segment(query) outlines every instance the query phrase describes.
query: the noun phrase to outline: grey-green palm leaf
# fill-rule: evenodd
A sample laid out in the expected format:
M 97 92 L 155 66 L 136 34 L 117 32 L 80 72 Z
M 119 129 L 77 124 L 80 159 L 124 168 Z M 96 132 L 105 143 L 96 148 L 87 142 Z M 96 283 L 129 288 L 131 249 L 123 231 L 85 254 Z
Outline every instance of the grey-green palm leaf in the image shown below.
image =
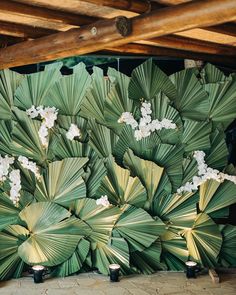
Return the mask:
M 153 99 L 155 95 L 161 91 L 165 93 L 170 99 L 174 99 L 176 96 L 176 89 L 167 75 L 158 68 L 151 59 L 150 59 L 145 62 L 133 70 L 129 86 L 129 97 L 134 100 L 139 100 L 143 99 L 145 100 L 149 100 Z
M 110 156 L 107 163 L 107 175 L 103 179 L 96 195 L 107 195 L 109 199 L 113 204 L 118 205 L 130 204 L 139 207 L 143 207 L 147 199 L 147 193 L 145 188 L 142 184 L 138 177 L 133 177 L 130 175 L 130 171 L 121 167 L 115 163 L 114 158 Z
M 0 71 L 0 116 L 2 120 L 9 120 L 12 118 L 12 114 L 13 100 L 15 91 L 19 85 L 24 76 L 8 69 L 7 69 Z
M 236 265 L 236 227 L 232 225 L 228 224 L 224 225 L 219 225 L 219 228 L 222 234 L 223 240 L 222 247 L 220 253 L 220 263 L 225 267 L 235 267 Z
M 197 217 L 192 228 L 188 230 L 184 233 L 186 239 L 189 252 L 191 259 L 198 262 L 204 266 L 213 267 L 217 264 L 222 243 L 222 236 L 218 228 L 218 227 L 208 215 L 204 213 L 200 213 Z
M 11 155 L 12 153 L 11 145 L 12 141 L 12 135 L 11 137 L 12 127 L 12 121 L 8 120 L 0 120 L 0 154 L 3 155 Z
M 88 161 L 88 158 L 67 158 L 63 160 L 50 163 L 47 170 L 40 180 L 37 181 L 36 187 L 35 196 L 38 201 L 52 201 L 56 203 L 60 204 L 69 208 L 73 202 L 75 202 L 78 198 L 82 198 L 86 197 L 86 188 L 85 183 L 82 177 L 84 174 L 84 170 L 83 168 Z
M 50 266 L 61 264 L 69 258 L 74 252 L 80 239 L 85 235 L 90 235 L 90 228 L 83 221 L 73 217 L 69 218 L 71 214 L 68 210 L 52 202 L 40 202 L 32 204 L 21 211 L 19 215 L 22 221 L 26 224 L 30 234 L 29 238 L 20 245 L 18 252 L 21 258 L 28 264 L 40 264 Z

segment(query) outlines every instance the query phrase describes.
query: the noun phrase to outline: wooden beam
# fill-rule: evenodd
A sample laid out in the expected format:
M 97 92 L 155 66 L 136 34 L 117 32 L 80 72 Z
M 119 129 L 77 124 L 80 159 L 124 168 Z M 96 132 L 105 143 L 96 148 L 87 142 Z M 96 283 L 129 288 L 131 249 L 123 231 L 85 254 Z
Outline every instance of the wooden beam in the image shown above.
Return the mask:
M 14 44 L 24 41 L 24 38 L 14 37 L 12 36 L 0 35 L 0 48 L 4 48 L 13 44 Z
M 139 40 L 148 39 L 173 33 L 197 27 L 203 27 L 222 23 L 236 19 L 236 0 L 202 0 L 192 2 L 162 9 L 130 19 L 132 26 L 132 33 L 128 35 L 128 20 L 123 17 L 109 20 L 105 20 L 77 29 L 72 29 L 68 31 L 55 34 L 30 41 L 23 42 L 9 47 L 9 48 L 0 50 L 0 68 L 10 67 L 62 58 L 69 56 L 78 55 L 94 52 L 110 47 L 115 47 Z
M 107 53 L 113 53 L 126 54 L 124 55 L 131 54 L 135 55 L 154 56 L 161 56 L 181 58 L 185 59 L 186 58 L 211 62 L 222 63 L 220 64 L 225 64 L 236 67 L 236 61 L 233 60 L 232 57 L 220 55 L 200 53 L 196 52 L 192 52 L 185 50 L 181 50 L 161 47 L 144 45 L 136 44 L 126 44 L 128 45 L 124 46 L 108 48 L 104 51 Z
M 79 26 L 89 24 L 99 19 L 93 17 L 76 14 L 66 12 L 58 11 L 46 8 L 38 7 L 12 1 L 8 0 L 1 0 L 0 3 L 0 12 L 7 13 L 14 15 L 32 16 L 38 19 L 57 22 L 62 23 Z
M 236 55 L 236 47 L 232 46 L 222 45 L 217 43 L 197 40 L 197 39 L 188 38 L 175 35 L 167 35 L 169 36 L 164 36 L 147 40 L 141 41 L 137 41 L 138 44 L 155 45 L 155 46 L 184 50 L 209 54 L 225 55 L 235 57 Z
M 217 26 L 213 26 L 205 28 L 207 30 L 215 32 L 225 34 L 227 35 L 234 36 L 235 38 L 236 34 L 236 24 L 234 23 L 225 23 Z
M 46 36 L 57 32 L 59 31 L 44 28 L 36 27 L 20 24 L 13 23 L 0 21 L 0 34 L 5 35 L 19 37 L 26 38 L 24 39 L 31 38 L 38 38 L 44 36 Z
M 87 2 L 101 6 L 105 6 L 110 7 L 117 9 L 129 11 L 132 11 L 138 13 L 142 13 L 149 12 L 151 9 L 151 3 L 150 1 L 130 0 L 118 0 L 114 1 L 106 0 L 84 0 L 82 1 Z

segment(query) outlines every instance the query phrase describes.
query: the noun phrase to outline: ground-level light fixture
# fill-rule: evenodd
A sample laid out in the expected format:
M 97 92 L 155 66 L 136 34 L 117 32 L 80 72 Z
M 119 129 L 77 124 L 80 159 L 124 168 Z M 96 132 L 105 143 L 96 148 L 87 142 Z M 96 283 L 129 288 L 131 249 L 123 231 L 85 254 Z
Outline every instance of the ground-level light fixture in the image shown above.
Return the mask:
M 34 265 L 36 266 L 32 266 L 33 275 L 34 281 L 34 283 L 42 283 L 43 281 L 43 276 L 45 271 L 45 267 L 40 265 Z
M 198 264 L 196 262 L 192 261 L 187 261 L 186 263 L 185 261 L 186 269 L 186 277 L 189 278 L 196 278 L 196 272 L 200 271 L 199 270 Z
M 118 282 L 119 280 L 120 265 L 118 264 L 110 264 L 109 267 L 110 277 L 110 281 L 113 282 Z

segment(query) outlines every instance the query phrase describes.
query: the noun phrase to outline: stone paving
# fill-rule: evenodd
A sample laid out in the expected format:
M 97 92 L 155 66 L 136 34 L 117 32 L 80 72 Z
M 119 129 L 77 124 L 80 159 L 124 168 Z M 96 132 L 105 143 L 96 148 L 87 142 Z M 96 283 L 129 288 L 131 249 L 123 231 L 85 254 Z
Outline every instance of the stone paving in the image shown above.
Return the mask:
M 222 295 L 236 295 L 236 273 L 232 274 L 222 274 L 220 277 L 222 282 L 218 284 L 213 283 L 208 275 L 200 275 L 195 279 L 186 279 L 185 274 L 180 272 L 179 273 L 171 272 L 160 272 L 148 276 L 140 275 L 121 277 L 120 282 L 116 283 L 111 283 L 108 277 L 94 273 L 82 274 L 65 278 L 49 278 L 44 280 L 44 283 L 38 284 L 34 284 L 32 277 L 25 277 L 20 279 L 16 279 L 4 282 L 0 282 L 0 295 L 150 295 Z

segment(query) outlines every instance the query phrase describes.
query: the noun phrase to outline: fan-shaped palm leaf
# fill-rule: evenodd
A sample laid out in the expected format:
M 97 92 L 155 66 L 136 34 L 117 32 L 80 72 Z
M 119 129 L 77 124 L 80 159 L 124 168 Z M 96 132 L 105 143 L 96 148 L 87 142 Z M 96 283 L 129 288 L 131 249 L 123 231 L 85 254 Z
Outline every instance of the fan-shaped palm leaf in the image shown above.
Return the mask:
M 4 232 L 0 232 L 0 241 L 1 239 L 0 248 L 0 280 L 4 280 L 8 279 L 12 277 L 20 277 L 23 269 L 24 263 L 19 256 L 17 251 L 19 246 L 27 237 L 29 233 L 27 229 L 19 225 L 11 225 L 6 228 Z
M 56 81 L 49 91 L 48 96 L 50 99 L 48 105 L 53 107 L 53 106 L 59 109 L 59 113 L 65 115 L 76 115 L 79 113 L 82 101 L 89 86 L 91 82 L 91 78 L 86 69 L 84 64 L 82 62 L 77 66 L 81 69 L 77 69 L 72 75 L 64 76 L 58 81 Z
M 8 225 L 17 223 L 18 215 L 20 211 L 20 209 L 13 205 L 12 201 L 10 200 L 8 195 L 7 194 L 2 192 L 1 194 L 0 192 L 0 230 L 4 229 Z
M 104 105 L 107 94 L 110 92 L 111 85 L 110 81 L 103 76 L 103 71 L 97 67 L 94 67 L 93 70 L 92 79 L 92 83 L 86 94 L 81 106 L 81 111 L 80 115 L 83 117 L 88 118 L 86 119 L 94 118 L 100 123 L 104 123 Z
M 209 118 L 214 122 L 223 124 L 225 128 L 235 119 L 236 107 L 236 81 L 232 80 L 230 80 L 223 83 L 222 82 L 206 84 L 204 86 L 205 90 L 208 92 L 210 104 Z
M 183 155 L 184 151 L 182 145 L 176 146 L 165 144 L 158 144 L 152 149 L 146 149 L 142 151 L 139 155 L 143 159 L 155 162 L 158 165 L 164 168 L 172 184 L 173 190 L 175 190 L 181 185 L 183 169 L 182 168 Z
M 124 159 L 124 165 L 131 170 L 132 174 L 138 176 L 141 181 L 147 190 L 149 204 L 146 206 L 150 206 L 151 203 L 160 181 L 164 172 L 164 168 L 159 166 L 153 162 L 151 161 L 144 160 L 134 155 L 132 151 L 128 150 L 125 154 Z
M 10 120 L 12 117 L 11 109 L 13 106 L 13 101 L 14 93 L 24 76 L 22 75 L 7 69 L 0 71 L 0 116 L 2 120 Z
M 223 241 L 222 246 L 220 253 L 220 263 L 225 267 L 234 266 L 235 268 L 236 264 L 236 227 L 232 225 L 226 224 L 228 225 L 220 225 L 219 228 L 221 232 L 223 237 Z
M 73 209 L 76 215 L 85 222 L 89 225 L 92 231 L 91 235 L 87 238 L 92 242 L 92 248 L 95 249 L 99 243 L 107 244 L 110 236 L 111 236 L 111 232 L 117 219 L 121 213 L 120 208 L 111 206 L 106 207 L 99 205 L 97 205 L 94 199 L 85 198 L 77 201 Z
M 187 228 L 191 228 L 195 219 L 197 214 L 196 205 L 199 199 L 198 194 L 188 193 L 183 195 L 173 194 L 163 195 L 156 199 L 154 203 L 154 209 L 155 214 L 159 216 L 162 220 L 167 222 L 170 227 L 175 228 L 182 229 Z
M 43 105 L 47 105 L 47 96 L 51 88 L 55 82 L 59 80 L 61 76 L 60 69 L 61 65 L 57 65 L 59 66 L 49 68 L 45 68 L 44 71 L 27 75 L 22 80 L 18 88 L 16 89 L 14 99 L 14 104 L 21 109 L 25 110 L 29 109 L 33 105 L 38 106 Z
M 25 156 L 35 161 L 39 164 L 45 163 L 46 159 L 54 157 L 50 152 L 50 149 L 45 149 L 42 144 L 39 137 L 38 132 L 41 124 L 38 120 L 33 120 L 26 115 L 25 112 L 15 109 L 16 118 L 18 123 L 14 122 L 12 133 L 12 150 L 13 154 Z
M 115 132 L 120 132 L 123 126 L 123 124 L 118 123 L 118 120 L 121 116 L 123 112 L 128 112 L 135 113 L 134 100 L 129 99 L 128 92 L 128 87 L 130 79 L 129 77 L 119 72 L 112 68 L 109 68 L 108 75 L 113 84 L 110 91 L 107 96 L 104 107 L 105 107 L 104 111 L 104 115 L 107 122 L 111 128 L 114 128 Z
M 151 59 L 150 59 L 145 62 L 133 70 L 129 86 L 129 97 L 134 100 L 141 100 L 139 99 L 151 100 L 157 93 L 161 91 L 165 93 L 170 99 L 174 99 L 176 95 L 176 90 L 174 86 L 167 75 L 158 68 Z
M 137 251 L 133 252 L 130 253 L 131 263 L 132 264 L 136 267 L 144 274 L 151 274 L 158 270 L 165 268 L 165 266 L 160 262 L 161 248 L 161 244 L 160 240 L 157 240 L 149 247 L 145 249 L 141 252 Z
M 70 215 L 69 211 L 56 204 L 47 202 L 38 203 L 32 204 L 21 211 L 19 215 L 21 219 L 27 226 L 31 236 L 23 243 L 19 247 L 18 252 L 21 258 L 28 264 L 40 264 L 50 266 L 57 265 L 67 260 L 72 254 L 74 252 L 81 237 L 90 233 L 89 227 L 81 220 L 74 217 L 68 218 Z
M 37 182 L 36 187 L 35 196 L 38 201 L 53 201 L 59 204 L 70 207 L 71 203 L 80 198 L 86 197 L 86 187 L 84 181 L 82 177 L 84 173 L 84 165 L 88 162 L 88 158 L 67 158 L 61 161 L 57 161 L 53 162 L 48 165 L 48 169 L 44 176 Z
M 183 125 L 182 120 L 178 111 L 170 105 L 169 100 L 163 93 L 158 93 L 151 102 L 152 110 L 152 119 L 157 119 L 160 121 L 164 119 L 168 119 L 172 121 L 172 122 L 176 124 L 176 129 L 164 129 L 157 131 L 156 132 L 160 138 L 162 143 L 176 144 L 180 139 L 181 135 L 183 131 Z
M 120 235 L 126 239 L 130 246 L 130 251 L 142 251 L 146 248 L 150 246 L 158 237 L 160 235 L 165 231 L 165 225 L 160 219 L 154 220 L 145 210 L 129 205 L 125 205 L 123 208 L 123 212 L 115 225 L 115 229 L 119 232 Z
M 207 214 L 201 212 L 197 217 L 193 226 L 192 229 L 185 231 L 185 238 L 186 238 L 190 256 L 193 260 L 198 262 L 205 266 L 209 267 L 213 267 L 218 263 L 218 258 L 222 243 L 222 237 L 218 227 Z
M 210 135 L 212 127 L 210 123 L 204 122 L 200 122 L 189 120 L 185 120 L 184 125 L 184 129 L 182 137 L 182 143 L 184 146 L 185 152 L 189 152 L 199 150 L 206 150 L 210 148 Z
M 206 163 L 212 168 L 221 170 L 222 169 L 227 165 L 228 159 L 228 150 L 225 139 L 225 136 L 223 132 L 216 129 L 213 133 L 212 132 L 210 137 L 211 143 L 211 147 L 206 157 Z
M 216 212 L 214 211 L 217 211 L 234 203 L 236 203 L 236 186 L 233 182 L 226 180 L 222 183 L 219 182 L 215 180 L 211 179 L 212 180 L 208 180 L 202 184 L 201 184 L 200 188 L 200 192 L 199 209 L 203 212 L 210 214 L 214 213 L 214 217 L 216 217 Z
M 110 201 L 114 204 L 118 205 L 129 204 L 133 205 L 137 207 L 142 207 L 147 199 L 147 195 L 146 190 L 143 186 L 138 177 L 130 177 L 130 171 L 121 167 L 115 163 L 114 159 L 110 156 L 108 160 L 107 167 L 107 176 L 101 181 L 101 185 L 98 190 L 97 195 L 107 195 Z
M 108 242 L 107 244 L 99 243 L 97 247 L 94 252 L 94 265 L 101 273 L 105 274 L 109 274 L 109 264 L 119 264 L 121 268 L 121 272 L 124 274 L 127 274 L 131 272 L 129 264 L 129 248 L 127 243 L 124 238 L 116 237 L 112 237 Z
M 12 138 L 11 137 L 12 125 L 12 121 L 8 120 L 7 121 L 1 120 L 0 121 L 0 154 L 3 155 L 9 155 L 12 153 L 11 148 L 11 142 Z
M 213 65 L 209 63 L 207 63 L 204 67 L 200 73 L 201 78 L 203 83 L 205 84 L 210 83 L 223 82 L 228 80 L 228 77 L 224 75 L 225 74 Z
M 118 136 L 116 134 L 106 127 L 95 123 L 95 120 L 91 120 L 89 121 L 89 125 L 90 133 L 89 131 L 90 136 L 89 140 L 89 144 L 96 152 L 101 158 L 106 157 L 113 153 L 114 147 L 118 140 Z
M 185 263 L 188 259 L 189 254 L 185 240 L 175 232 L 170 230 L 167 230 L 161 237 L 162 252 L 161 257 L 162 261 L 167 265 L 168 269 L 175 270 L 180 271 L 178 270 L 183 270 L 186 268 Z
M 192 157 L 193 158 L 184 158 L 183 161 L 182 165 L 183 167 L 183 174 L 182 185 L 185 185 L 187 182 L 192 181 L 192 178 L 197 175 L 198 175 L 198 168 L 196 160 Z
M 89 241 L 85 240 L 86 239 L 81 239 L 78 244 L 75 251 L 70 258 L 60 265 L 56 267 L 52 274 L 53 276 L 62 277 L 68 276 L 77 272 L 81 269 L 82 266 L 86 259 L 89 252 L 90 245 Z
M 180 112 L 182 116 L 189 119 L 198 120 L 202 120 L 206 119 L 209 111 L 209 104 L 207 92 L 203 88 L 201 84 L 195 75 L 191 70 L 185 69 L 170 76 L 171 81 L 175 86 L 177 90 L 177 96 L 174 101 L 174 105 L 176 109 Z

